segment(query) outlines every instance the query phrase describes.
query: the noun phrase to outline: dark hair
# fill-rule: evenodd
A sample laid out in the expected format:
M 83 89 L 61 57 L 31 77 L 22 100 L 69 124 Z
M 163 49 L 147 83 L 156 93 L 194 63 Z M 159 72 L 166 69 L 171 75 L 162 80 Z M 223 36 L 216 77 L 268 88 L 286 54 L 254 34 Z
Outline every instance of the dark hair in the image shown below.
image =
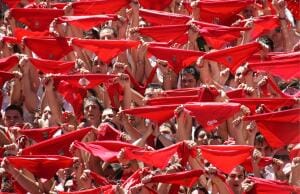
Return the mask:
M 84 99 L 83 107 L 84 105 L 85 107 L 85 103 L 89 101 L 93 102 L 97 104 L 100 110 L 100 112 L 103 112 L 104 108 L 103 103 L 102 105 L 102 101 L 101 103 L 98 98 L 94 96 L 90 96 Z M 84 106 L 83 109 L 84 111 Z
M 261 37 L 259 38 L 259 42 L 261 42 L 265 44 L 269 47 L 270 51 L 274 51 L 274 45 L 273 40 L 266 36 Z
M 88 30 L 90 31 L 84 32 L 84 35 L 85 37 L 88 36 L 92 37 L 92 39 L 100 39 L 99 30 L 96 28 L 91 28 L 93 29 Z
M 193 76 L 196 80 L 197 82 L 200 78 L 200 72 L 193 66 L 189 66 L 187 67 L 186 67 L 182 70 L 181 75 L 181 76 L 188 73 L 193 75 Z
M 5 110 L 5 112 L 6 112 L 10 110 L 14 110 L 18 112 L 19 112 L 19 113 L 23 119 L 23 110 L 21 106 L 13 104 L 9 105 Z

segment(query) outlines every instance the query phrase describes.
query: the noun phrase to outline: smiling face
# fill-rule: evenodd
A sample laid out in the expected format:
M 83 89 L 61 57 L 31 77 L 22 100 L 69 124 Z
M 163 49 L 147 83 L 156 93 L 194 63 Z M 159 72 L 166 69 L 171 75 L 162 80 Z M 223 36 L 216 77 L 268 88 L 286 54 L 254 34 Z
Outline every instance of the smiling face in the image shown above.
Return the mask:
M 235 194 L 240 194 L 242 192 L 241 185 L 242 182 L 245 178 L 245 174 L 243 167 L 239 166 L 237 166 L 230 172 L 226 180 L 227 183 Z

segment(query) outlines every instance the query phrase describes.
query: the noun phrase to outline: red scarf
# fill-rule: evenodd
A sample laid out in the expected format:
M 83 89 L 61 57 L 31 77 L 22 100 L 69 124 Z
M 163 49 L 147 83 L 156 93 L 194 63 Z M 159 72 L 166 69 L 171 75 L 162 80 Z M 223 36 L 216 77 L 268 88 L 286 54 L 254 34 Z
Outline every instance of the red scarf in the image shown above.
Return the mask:
M 91 194 L 102 193 L 102 188 L 100 187 L 96 188 L 95 188 L 78 191 L 66 192 L 59 191 L 58 194 Z
M 103 161 L 108 162 L 116 162 L 118 161 L 117 156 L 121 149 L 127 147 L 135 149 L 139 149 L 141 148 L 128 143 L 117 141 L 103 141 L 91 142 L 85 143 L 76 141 L 75 143 L 74 141 L 74 146 L 78 149 L 86 151 L 90 153 L 94 156 L 96 156 L 102 159 Z
M 87 31 L 96 26 L 102 25 L 104 23 L 110 20 L 116 20 L 117 16 L 115 15 L 92 15 L 90 16 L 66 16 L 58 17 L 58 24 L 66 22 L 71 25 L 73 25 L 77 27 L 86 31 Z
M 114 1 L 113 3 L 109 0 L 96 0 L 92 1 L 84 1 L 74 2 L 73 1 L 72 6 L 74 13 L 74 15 L 90 15 L 109 14 L 114 14 L 124 7 L 127 7 L 130 2 L 130 0 L 122 0 Z
M 299 70 L 300 58 L 298 57 L 294 59 L 287 59 L 273 60 L 264 62 L 256 63 L 251 63 L 250 62 L 249 67 L 251 70 L 260 72 L 260 71 L 272 73 L 270 74 L 275 75 L 282 77 L 281 78 L 288 81 L 293 78 L 300 78 L 300 72 Z
M 248 178 L 255 183 L 253 189 L 248 193 L 253 194 L 268 194 L 272 193 L 289 194 L 295 192 L 295 193 L 299 193 L 300 191 L 300 187 L 290 185 L 285 182 L 270 180 L 254 177 L 249 176 Z
M 24 44 L 33 52 L 39 57 L 44 59 L 59 60 L 73 50 L 71 46 L 69 46 L 68 41 L 68 39 L 63 37 L 55 38 L 46 37 L 42 38 L 41 37 L 37 38 L 31 37 L 32 38 L 26 37 L 24 39 Z
M 86 128 L 78 130 L 65 134 L 61 135 L 61 136 L 49 139 L 30 146 L 22 150 L 22 155 L 37 155 L 44 154 L 55 155 L 59 154 L 60 155 L 71 156 L 71 153 L 69 152 L 69 148 L 72 142 L 76 140 L 81 141 L 81 139 L 92 129 L 90 128 Z
M 14 32 L 14 36 L 16 37 L 18 42 L 21 43 L 23 38 L 26 37 L 33 37 L 35 38 L 40 37 L 42 37 L 40 38 L 49 36 L 49 32 L 48 30 L 44 31 L 32 31 L 21 28 L 15 28 Z
M 220 50 L 211 52 L 208 53 L 203 56 L 204 59 L 215 61 L 229 68 L 232 73 L 235 74 L 236 69 L 241 65 L 246 62 L 249 57 L 261 50 L 261 46 L 260 44 L 256 42 L 252 42 L 247 44 L 230 48 Z
M 0 67 L 1 71 L 8 71 L 12 69 L 12 68 L 18 64 L 19 60 L 19 58 L 15 55 L 11 55 L 13 56 L 2 58 L 0 60 Z
M 108 140 L 121 141 L 122 135 L 122 133 L 108 124 L 107 123 L 103 123 L 99 126 L 97 140 L 99 141 Z
M 300 135 L 299 130 L 300 118 L 299 116 L 300 112 L 300 108 L 296 109 L 292 109 L 284 111 L 268 113 L 251 116 L 245 117 L 245 120 L 255 120 L 259 130 L 264 136 L 271 147 L 276 148 L 282 147 L 291 143 L 300 143 Z
M 51 22 L 52 22 L 54 18 L 59 17 L 64 15 L 64 10 L 43 8 L 25 8 L 27 9 L 21 8 L 14 8 L 10 10 L 11 12 L 12 17 L 13 17 L 17 20 L 27 25 L 31 30 L 36 31 L 44 31 L 49 29 L 49 26 Z
M 196 103 L 184 104 L 184 110 L 187 112 L 197 120 L 205 130 L 210 131 L 212 130 L 221 124 L 226 120 L 231 117 L 236 113 L 240 111 L 240 104 L 236 103 L 232 103 L 212 102 L 199 102 L 201 103 Z
M 217 168 L 221 170 L 223 172 L 229 174 L 232 170 L 232 169 L 246 161 L 247 158 L 251 156 L 253 150 L 253 146 L 239 145 L 203 145 L 199 146 L 196 146 L 201 149 L 202 156 L 211 163 Z
M 7 158 L 10 163 L 17 169 L 21 169 L 25 168 L 26 169 L 36 176 L 36 177 L 41 178 L 49 179 L 53 177 L 58 170 L 62 168 L 69 168 L 73 163 L 73 159 L 68 157 L 56 155 L 33 155 L 35 156 L 29 155 L 31 156 L 15 156 L 17 157 L 12 156 Z
M 282 107 L 288 106 L 292 106 L 296 104 L 296 100 L 292 98 L 247 98 L 239 98 L 235 99 L 229 99 L 229 102 L 233 102 L 242 104 L 246 106 L 250 109 L 252 113 L 255 113 L 255 111 L 258 107 L 260 105 L 265 105 L 269 110 L 274 111 Z
M 180 14 L 171 13 L 162 11 L 158 11 L 145 9 L 140 9 L 139 11 L 139 15 L 148 22 L 152 25 L 171 25 L 186 24 L 191 18 L 192 17 Z
M 75 66 L 75 62 L 73 61 L 67 62 L 69 61 L 64 61 L 48 60 L 33 58 L 29 58 L 30 62 L 38 69 L 44 73 L 51 73 L 55 74 L 62 73 L 62 74 L 69 73 L 74 67 Z
M 211 23 L 221 24 L 228 25 L 232 24 L 232 22 L 236 20 L 235 16 L 241 11 L 253 3 L 254 3 L 254 0 L 229 0 L 225 1 L 213 0 L 203 0 L 198 3 L 198 7 L 200 8 L 200 18 L 199 20 Z
M 280 26 L 280 23 L 277 16 L 271 15 L 265 15 L 267 16 L 263 16 L 252 18 L 250 20 L 254 22 L 253 28 L 252 26 L 251 35 L 250 33 L 251 40 L 254 40 L 259 37 L 273 31 L 274 30 L 279 26 Z M 243 25 L 249 20 L 247 19 L 243 21 L 242 20 L 241 25 Z
M 25 135 L 30 138 L 37 142 L 39 142 L 43 141 L 47 139 L 51 139 L 58 129 L 60 129 L 60 127 L 48 127 L 50 128 L 45 128 L 27 129 L 21 129 L 19 132 L 24 135 Z
M 147 27 L 139 28 L 138 32 L 139 32 L 143 35 L 148 36 L 155 40 L 155 41 L 162 42 L 168 42 L 176 39 L 184 35 L 189 28 L 189 26 L 187 25 L 164 25 L 166 26 L 161 26 Z
M 199 33 L 205 40 L 208 44 L 209 45 L 215 49 L 220 49 L 239 38 L 240 38 L 241 34 L 241 31 L 249 30 L 249 28 L 235 27 L 204 27 L 200 29 L 199 28 Z
M 149 46 L 148 48 L 148 52 L 157 57 L 160 59 L 168 61 L 169 66 L 178 74 L 181 70 L 182 69 L 196 62 L 199 57 L 203 55 L 204 55 L 204 53 L 200 51 L 195 51 L 179 49 L 169 48 L 165 47 Z
M 146 151 L 141 148 L 140 149 L 134 148 L 126 148 L 125 151 L 125 158 L 129 160 L 133 160 L 135 159 L 144 162 L 144 163 L 158 168 L 163 169 L 167 166 L 169 161 L 174 154 L 177 153 L 179 145 L 180 146 L 182 146 L 182 142 L 175 144 L 164 148 L 162 149 L 151 151 Z
M 8 44 L 6 43 L 11 44 L 19 44 L 20 42 L 16 39 L 18 38 L 7 36 L 3 36 L 0 40 L 1 41 L 3 41 L 1 42 Z
M 262 157 L 259 162 L 258 165 L 260 168 L 264 168 L 264 167 L 273 163 L 273 158 L 271 157 Z M 241 164 L 245 169 L 248 173 L 252 173 L 253 172 L 252 159 L 250 156 L 248 159 L 247 157 L 247 160 Z
M 158 182 L 162 183 L 171 184 L 182 185 L 187 187 L 191 187 L 196 183 L 199 178 L 203 173 L 204 172 L 200 169 L 195 170 L 187 171 L 173 173 L 160 175 L 156 175 L 151 178 L 150 182 Z
M 73 39 L 72 42 L 73 45 L 86 49 L 95 53 L 100 59 L 102 61 L 105 63 L 110 63 L 112 59 L 127 49 L 131 48 L 135 48 L 139 45 L 139 41 L 123 40 L 96 40 L 88 39 L 90 40 L 84 39 Z
M 284 53 L 277 53 L 273 55 L 271 55 L 271 59 L 277 60 L 282 59 L 282 60 L 287 59 L 295 59 L 300 57 L 300 51 L 296 52 L 292 52 Z
M 300 8 L 299 10 L 300 5 L 300 1 L 298 0 L 289 0 L 291 1 L 286 1 L 287 4 L 287 8 L 291 11 L 293 15 L 296 19 L 296 20 L 300 20 Z
M 171 4 L 172 0 L 139 0 L 140 5 L 144 8 L 148 9 L 159 10 L 163 10 L 165 9 Z

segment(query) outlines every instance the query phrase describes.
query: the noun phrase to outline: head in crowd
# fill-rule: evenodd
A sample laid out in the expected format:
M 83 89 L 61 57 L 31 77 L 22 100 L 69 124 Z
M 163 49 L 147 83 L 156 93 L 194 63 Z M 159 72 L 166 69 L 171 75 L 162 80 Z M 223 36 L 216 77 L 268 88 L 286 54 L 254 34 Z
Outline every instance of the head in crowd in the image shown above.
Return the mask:
M 181 88 L 188 88 L 197 87 L 199 83 L 198 83 L 200 79 L 200 72 L 193 66 L 188 66 L 181 71 L 180 76 L 180 80 Z
M 99 35 L 101 40 L 113 40 L 117 38 L 118 37 L 117 33 L 113 27 L 107 26 L 105 26 L 101 28 Z
M 5 109 L 4 118 L 4 124 L 6 127 L 10 127 L 14 126 L 23 125 L 24 120 L 23 119 L 23 111 L 22 107 L 17 105 L 11 104 Z
M 101 122 L 101 116 L 104 109 L 102 104 L 101 103 L 97 98 L 93 96 L 90 96 L 84 99 L 84 117 L 88 125 L 96 127 L 98 127 Z
M 237 166 L 229 173 L 227 178 L 226 181 L 226 182 L 231 189 L 234 193 L 235 194 L 241 194 L 242 192 L 242 185 L 241 185 L 244 180 L 246 176 L 244 167 L 240 166 Z

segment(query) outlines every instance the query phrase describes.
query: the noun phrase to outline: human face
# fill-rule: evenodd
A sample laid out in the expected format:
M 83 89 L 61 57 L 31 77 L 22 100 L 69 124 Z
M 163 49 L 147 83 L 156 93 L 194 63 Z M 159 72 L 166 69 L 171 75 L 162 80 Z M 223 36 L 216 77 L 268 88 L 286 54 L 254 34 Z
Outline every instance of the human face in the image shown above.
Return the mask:
M 102 122 L 108 122 L 112 121 L 113 117 L 114 117 L 114 113 L 112 109 L 108 108 L 109 109 L 105 109 L 102 114 Z
M 266 141 L 261 142 L 263 143 L 257 143 L 255 144 L 255 148 L 262 153 L 262 156 L 271 156 L 272 158 L 273 154 L 273 151 L 271 147 L 270 147 Z
M 197 138 L 197 144 L 202 145 L 207 145 L 208 143 L 208 139 L 207 135 L 205 131 L 201 130 L 198 135 Z
M 92 72 L 95 73 L 99 73 L 106 74 L 108 71 L 108 65 L 98 60 L 98 58 L 95 58 L 93 62 L 92 68 Z
M 186 73 L 182 75 L 181 78 L 181 88 L 190 88 L 195 87 L 197 86 L 197 82 L 193 75 L 189 73 Z
M 100 39 L 103 40 L 111 40 L 116 38 L 114 35 L 114 34 L 112 29 L 104 29 L 100 31 Z
M 84 113 L 85 117 L 89 123 L 89 124 L 95 126 L 97 128 L 100 123 L 101 119 L 101 113 L 100 108 L 96 102 L 91 101 L 87 101 L 85 104 L 84 109 Z
M 235 194 L 240 194 L 242 192 L 241 188 L 241 184 L 242 182 L 245 178 L 244 171 L 242 167 L 238 166 L 231 171 L 226 180 L 227 184 L 228 184 Z
M 10 127 L 15 126 L 19 124 L 23 123 L 23 119 L 19 112 L 16 110 L 9 110 L 5 112 L 4 119 L 4 123 L 6 127 Z

